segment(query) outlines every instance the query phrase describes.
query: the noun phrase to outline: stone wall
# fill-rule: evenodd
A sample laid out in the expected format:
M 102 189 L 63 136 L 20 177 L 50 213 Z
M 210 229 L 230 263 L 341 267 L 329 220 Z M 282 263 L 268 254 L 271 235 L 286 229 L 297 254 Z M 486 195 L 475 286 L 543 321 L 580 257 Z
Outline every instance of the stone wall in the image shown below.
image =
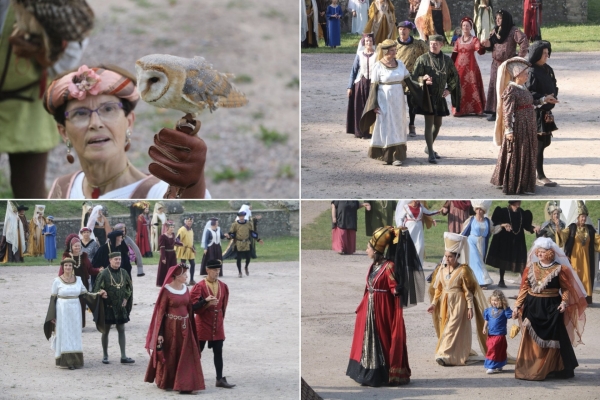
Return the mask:
M 542 29 L 544 24 L 564 22 L 581 23 L 587 22 L 587 18 L 588 0 L 543 0 L 543 18 Z M 465 16 L 473 17 L 474 0 L 446 0 L 449 7 L 452 24 L 454 28 L 458 27 L 461 19 Z M 522 27 L 523 23 L 523 0 L 492 0 L 493 10 L 506 9 L 512 14 L 515 24 Z M 396 20 L 400 21 L 408 19 L 408 0 L 392 0 L 395 10 L 396 16 Z M 347 12 L 342 20 L 342 32 L 348 32 L 351 28 L 351 15 Z M 339 1 L 345 11 L 349 0 L 340 0 Z

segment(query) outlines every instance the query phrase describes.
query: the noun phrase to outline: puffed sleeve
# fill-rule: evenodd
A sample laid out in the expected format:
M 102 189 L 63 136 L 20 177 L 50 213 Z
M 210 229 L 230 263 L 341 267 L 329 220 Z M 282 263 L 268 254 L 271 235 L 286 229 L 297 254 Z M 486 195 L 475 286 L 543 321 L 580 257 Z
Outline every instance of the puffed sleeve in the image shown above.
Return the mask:
M 502 95 L 503 103 L 503 115 L 505 131 L 504 134 L 507 135 L 513 133 L 513 121 L 515 112 L 516 100 L 514 89 L 509 84 Z

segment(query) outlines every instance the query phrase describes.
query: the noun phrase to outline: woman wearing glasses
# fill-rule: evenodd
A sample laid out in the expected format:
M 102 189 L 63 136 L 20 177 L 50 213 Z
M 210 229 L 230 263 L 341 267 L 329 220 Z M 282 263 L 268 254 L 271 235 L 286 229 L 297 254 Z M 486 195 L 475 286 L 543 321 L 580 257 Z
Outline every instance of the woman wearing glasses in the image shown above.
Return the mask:
M 71 199 L 98 198 L 112 199 L 121 198 L 163 198 L 164 194 L 186 198 L 204 198 L 210 196 L 205 188 L 203 168 L 206 155 L 206 145 L 200 139 L 172 129 L 162 129 L 156 137 L 149 153 L 154 161 L 149 168 L 154 175 L 146 175 L 131 164 L 126 154 L 130 147 L 135 115 L 133 111 L 140 97 L 134 77 L 126 71 L 112 66 L 89 68 L 84 65 L 77 70 L 59 77 L 53 81 L 44 94 L 44 106 L 57 122 L 59 132 L 67 147 L 67 160 L 70 164 L 75 162 L 72 152 L 76 153 L 82 171 L 57 178 L 52 185 L 49 198 L 67 198 Z M 180 160 L 173 164 L 173 155 Z M 185 161 L 181 162 L 183 154 Z

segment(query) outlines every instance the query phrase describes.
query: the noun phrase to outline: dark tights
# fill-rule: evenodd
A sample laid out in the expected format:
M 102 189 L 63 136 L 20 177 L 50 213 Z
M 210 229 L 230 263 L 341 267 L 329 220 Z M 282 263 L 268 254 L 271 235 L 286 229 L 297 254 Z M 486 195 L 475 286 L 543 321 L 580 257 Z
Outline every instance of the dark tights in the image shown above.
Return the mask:
M 220 380 L 222 378 L 223 364 L 222 352 L 223 346 L 223 340 L 218 340 L 216 341 L 208 341 L 209 345 L 209 348 L 212 348 L 214 356 L 214 363 L 216 371 L 216 380 Z M 207 342 L 205 341 L 200 341 L 200 351 L 202 352 Z
M 246 269 L 249 265 L 251 258 L 251 252 L 249 251 L 238 251 L 237 254 L 236 263 L 238 270 L 239 274 L 241 274 L 241 261 L 244 257 L 246 261 L 245 265 Z
M 47 198 L 45 183 L 46 168 L 48 156 L 48 152 L 44 153 L 16 153 L 8 154 L 11 173 L 11 185 L 13 193 L 13 198 L 18 199 Z
M 185 263 L 187 261 L 189 262 L 190 268 L 190 281 L 192 281 L 194 276 L 195 268 L 195 259 L 191 259 L 187 260 L 181 259 L 181 263 Z
M 442 117 L 433 115 L 425 115 L 425 138 L 427 145 L 427 150 L 430 157 L 434 156 L 433 144 L 437 137 L 442 124 Z
M 121 352 L 121 358 L 123 359 L 127 358 L 125 349 L 126 345 L 125 330 L 125 324 L 116 324 L 116 328 L 118 332 L 118 339 Z M 108 357 L 108 336 L 112 325 L 107 323 L 106 328 L 106 333 L 102 333 L 101 338 L 102 345 L 103 349 L 103 353 L 104 357 Z
M 414 108 L 411 101 L 411 96 L 408 92 L 406 95 L 406 98 L 409 110 L 409 126 L 414 126 L 415 117 L 415 113 Z
M 546 178 L 543 168 L 544 152 L 545 148 L 549 146 L 551 142 L 551 135 L 538 135 L 537 159 L 536 166 L 537 173 L 538 179 Z
M 504 269 L 500 269 L 499 271 L 500 275 L 500 282 L 504 282 L 505 269 L 504 271 Z

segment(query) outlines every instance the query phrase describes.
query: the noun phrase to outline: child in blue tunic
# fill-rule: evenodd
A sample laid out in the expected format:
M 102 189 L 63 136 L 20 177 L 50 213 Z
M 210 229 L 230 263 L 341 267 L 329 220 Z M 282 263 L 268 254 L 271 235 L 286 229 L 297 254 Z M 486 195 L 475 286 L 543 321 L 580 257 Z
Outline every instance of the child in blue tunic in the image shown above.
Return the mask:
M 53 222 L 55 217 L 49 216 L 47 219 L 47 224 L 43 227 L 42 233 L 45 239 L 45 258 L 50 262 L 57 258 L 56 249 L 56 227 Z
M 486 342 L 487 348 L 486 358 L 484 364 L 487 374 L 492 374 L 500 372 L 507 362 L 507 342 L 506 340 L 508 319 L 512 318 L 512 311 L 502 290 L 494 290 L 489 299 L 491 307 L 485 309 L 483 314 L 485 322 L 484 324 L 483 333 L 488 335 Z

